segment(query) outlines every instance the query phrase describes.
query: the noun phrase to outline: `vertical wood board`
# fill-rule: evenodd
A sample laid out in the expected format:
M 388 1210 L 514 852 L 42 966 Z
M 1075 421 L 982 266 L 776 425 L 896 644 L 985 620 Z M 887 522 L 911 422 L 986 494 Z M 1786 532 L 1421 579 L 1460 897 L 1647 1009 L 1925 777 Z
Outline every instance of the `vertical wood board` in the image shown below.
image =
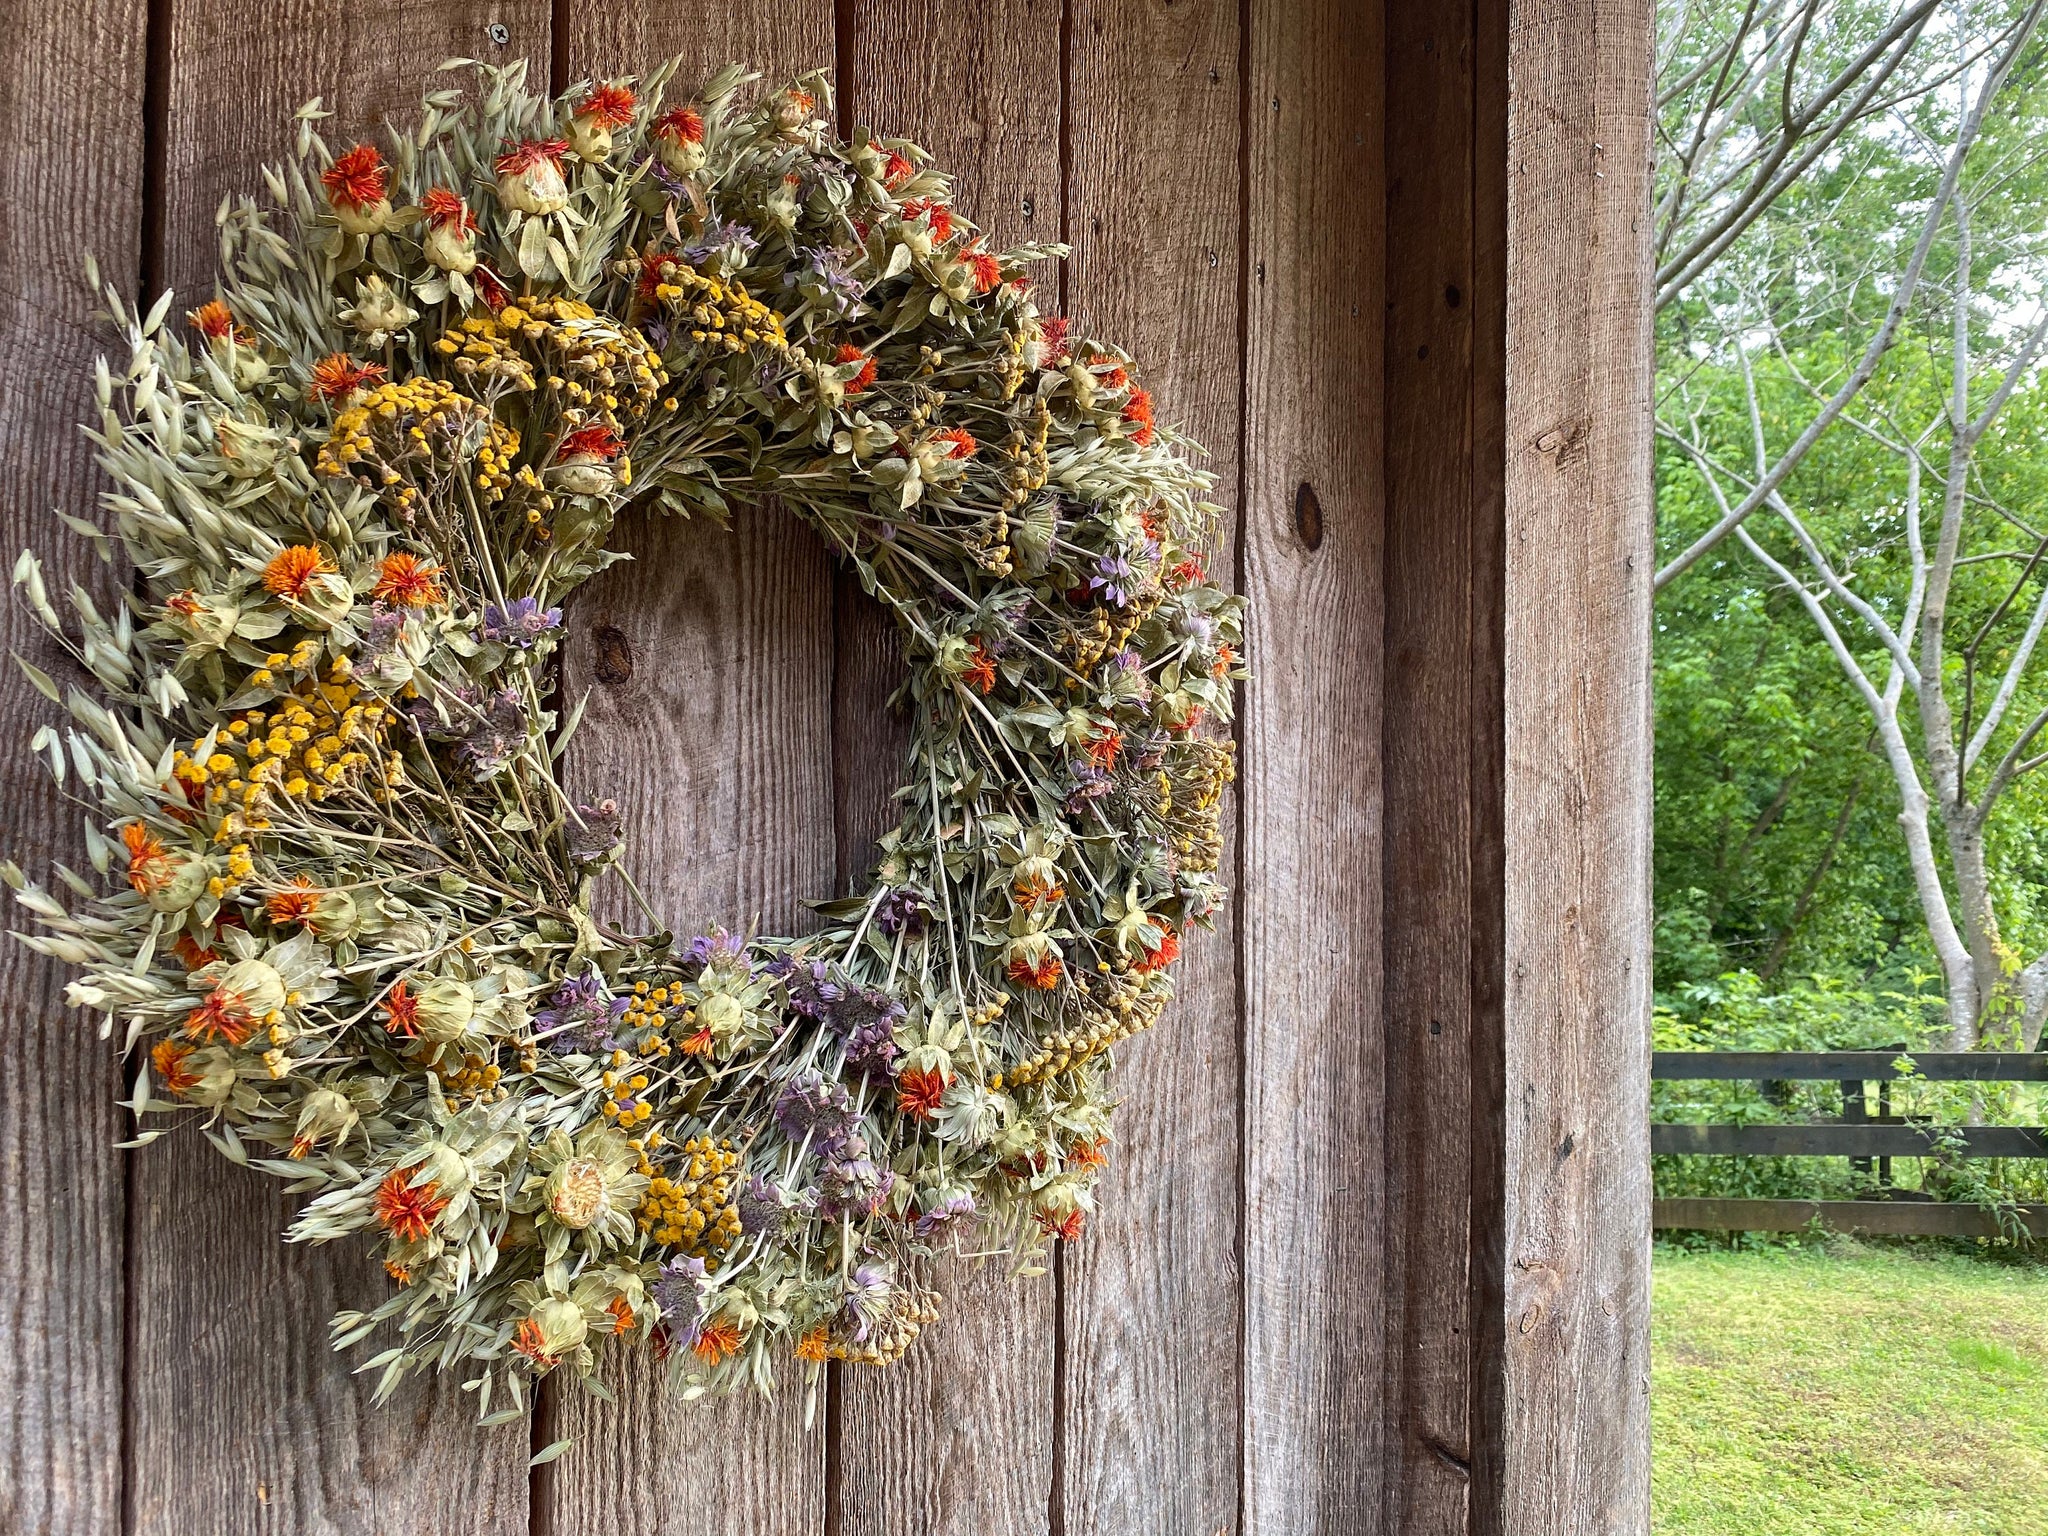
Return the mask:
M 942 1316 L 903 1360 L 886 1368 L 840 1367 L 834 1532 L 896 1535 L 1022 1536 L 1048 1530 L 1054 1472 L 1056 1300 L 1051 1276 L 1012 1280 L 1004 1263 L 950 1259 L 937 1266 Z M 1056 237 L 1059 218 L 1059 7 L 1050 0 L 967 1 L 856 0 L 841 11 L 842 122 L 916 140 L 954 179 L 953 200 L 987 233 L 991 248 Z M 903 762 L 897 729 L 868 727 L 901 677 L 900 650 L 877 606 L 843 573 L 839 580 L 838 779 L 845 879 L 865 880 L 872 836 L 895 820 L 888 796 L 900 782 Z
M 1474 546 L 1492 531 L 1479 526 L 1475 479 L 1474 14 L 1470 5 L 1388 7 L 1385 404 L 1386 545 L 1385 704 L 1379 752 L 1386 784 L 1384 892 L 1387 1225 L 1387 1443 L 1381 1519 L 1387 1531 L 1448 1534 L 1466 1529 L 1472 1456 L 1470 1306 L 1473 887 L 1473 733 L 1495 698 L 1474 696 L 1470 660 L 1476 611 Z
M 365 1308 L 386 1295 L 390 1283 L 362 1244 L 289 1249 L 278 1236 L 297 1206 L 271 1177 L 232 1167 L 188 1125 L 134 1158 L 131 1201 L 131 1531 L 513 1532 L 526 1528 L 525 1428 L 475 1429 L 473 1403 L 447 1378 L 409 1383 L 387 1408 L 370 1404 L 371 1378 L 349 1374 L 359 1361 L 328 1350 L 326 1321 L 337 1307 Z M 418 0 L 367 7 L 326 0 L 270 5 L 253 0 L 174 0 L 157 15 L 165 113 L 155 177 L 161 198 L 152 270 L 194 304 L 210 294 L 217 249 L 212 220 L 223 196 L 247 194 L 268 202 L 257 169 L 291 153 L 291 113 L 317 93 L 338 113 L 322 130 L 337 150 L 392 118 L 409 122 L 437 64 L 460 54 L 545 60 L 550 16 L 544 0 L 489 5 Z M 502 49 L 488 37 L 491 21 L 509 28 Z
M 1505 696 L 1505 1375 L 1501 1531 L 1640 1532 L 1648 1529 L 1649 1160 L 1647 1142 L 1650 777 L 1649 658 L 1652 546 L 1649 265 L 1651 11 L 1645 0 L 1550 0 L 1509 6 L 1507 223 Z
M 1247 129 L 1247 339 L 1244 584 L 1253 605 L 1249 653 L 1258 671 L 1242 729 L 1244 1071 L 1245 1267 L 1243 1530 L 1257 1534 L 1377 1531 L 1386 1433 L 1381 1382 L 1387 1366 L 1381 1266 L 1386 1216 L 1380 930 L 1382 551 L 1382 349 L 1385 276 L 1381 17 L 1376 8 L 1260 0 L 1250 10 Z
M 1063 1513 L 1070 1533 L 1215 1533 L 1236 1527 L 1239 1499 L 1238 1423 L 1242 1337 L 1239 920 L 1234 904 L 1210 931 L 1187 935 L 1173 1002 L 1155 1030 L 1118 1048 L 1113 1152 L 1087 1236 L 1065 1254 Z M 1223 513 L 1209 569 L 1227 585 L 1234 581 L 1244 483 L 1239 472 L 1242 391 L 1241 64 L 1239 7 L 1221 0 L 1166 6 L 1135 0 L 1085 0 L 1073 7 L 1069 56 L 1069 303 L 1078 331 L 1128 346 L 1159 414 L 1201 443 Z M 1236 803 L 1227 806 L 1223 882 L 1237 894 Z
M 96 1018 L 62 1004 L 69 968 L 3 938 L 0 945 L 0 1215 L 0 1530 L 84 1536 L 119 1527 L 122 1486 L 123 1260 L 124 1157 L 112 1144 L 126 1133 L 117 1043 L 98 1039 Z M 82 253 L 95 252 L 106 277 L 131 290 L 140 263 L 145 15 L 140 0 L 92 0 L 17 16 L 0 69 L 0 136 L 17 148 L 0 166 L 0 415 L 0 553 L 37 549 L 55 602 L 77 580 L 106 611 L 123 579 L 51 515 L 52 508 L 91 518 L 100 483 L 80 424 L 96 419 L 91 360 L 107 343 L 90 319 L 99 302 L 83 282 Z M 26 746 L 38 727 L 63 718 L 9 660 L 0 676 L 0 790 L 9 809 L 5 853 L 42 881 L 50 858 L 83 866 L 79 814 Z M 17 599 L 0 609 L 0 652 L 22 656 L 67 683 L 81 674 Z M 8 900 L 5 928 L 32 926 Z
M 684 937 L 713 925 L 789 934 L 810 926 L 803 901 L 833 895 L 836 858 L 831 820 L 832 578 L 823 542 L 775 504 L 739 509 L 732 530 L 628 511 L 615 539 L 634 556 L 577 593 L 566 616 L 565 699 L 590 698 L 565 769 L 579 799 L 615 796 L 626 813 L 626 861 L 657 912 Z M 805 1533 L 820 1529 L 825 1504 L 823 1402 L 807 1427 L 801 1369 L 787 1361 L 777 1397 L 682 1403 L 647 1349 L 621 1350 L 605 1373 L 619 1400 L 607 1405 L 564 1380 L 547 1385 L 546 1435 L 573 1437 L 577 1448 L 536 1478 L 535 1530 L 572 1536 L 583 1531 Z M 558 0 L 570 81 L 643 71 L 675 54 L 684 59 L 670 94 L 677 101 L 722 64 L 738 61 L 764 73 L 755 93 L 833 61 L 834 37 L 830 0 L 724 7 L 693 0 L 624 7 L 584 0 Z M 614 882 L 608 916 L 643 926 Z

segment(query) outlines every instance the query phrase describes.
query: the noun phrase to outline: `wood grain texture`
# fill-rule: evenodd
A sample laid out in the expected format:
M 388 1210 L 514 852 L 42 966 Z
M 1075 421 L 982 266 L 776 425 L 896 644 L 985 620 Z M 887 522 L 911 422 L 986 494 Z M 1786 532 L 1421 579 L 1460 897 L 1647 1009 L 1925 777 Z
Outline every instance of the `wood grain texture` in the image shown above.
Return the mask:
M 388 1283 L 364 1248 L 286 1249 L 278 1236 L 294 1206 L 270 1178 L 231 1167 L 195 1133 L 181 1133 L 151 1147 L 133 1161 L 129 1265 L 132 1305 L 130 1530 L 137 1532 L 493 1532 L 525 1529 L 528 1437 L 519 1425 L 482 1432 L 453 1384 L 414 1383 L 384 1410 L 368 1403 L 371 1382 L 326 1348 L 326 1318 L 338 1307 L 362 1307 L 385 1294 Z M 260 193 L 259 164 L 289 152 L 289 114 L 316 93 L 340 113 L 327 132 L 339 144 L 409 110 L 439 63 L 456 53 L 545 58 L 549 15 L 544 0 L 500 4 L 234 0 L 175 0 L 159 16 L 162 101 L 160 248 L 148 253 L 154 274 L 189 293 L 211 286 L 214 209 L 229 191 Z M 511 29 L 507 46 L 494 50 L 485 30 L 495 20 Z
M 1243 1530 L 1261 1535 L 1379 1530 L 1387 1359 L 1381 1267 L 1385 1228 L 1381 925 L 1382 454 L 1381 402 L 1385 264 L 1381 15 L 1376 7 L 1254 0 L 1248 38 L 1248 256 L 1244 581 L 1253 606 L 1248 652 L 1258 673 L 1242 726 L 1243 980 L 1245 991 L 1245 1294 Z
M 1650 1185 L 1647 1137 L 1650 775 L 1651 337 L 1648 286 L 1651 13 L 1647 0 L 1530 0 L 1509 6 L 1506 322 L 1505 809 L 1505 1383 L 1500 1530 L 1509 1533 L 1645 1532 L 1648 1527 L 1648 1352 Z
M 730 533 L 705 524 L 626 516 L 618 538 L 635 556 L 579 593 L 568 614 L 567 697 L 592 696 L 567 767 L 581 795 L 616 795 L 628 814 L 627 858 L 654 907 L 684 935 L 713 923 L 787 933 L 811 926 L 801 902 L 833 893 L 837 857 L 832 824 L 823 811 L 832 798 L 832 573 L 822 542 L 776 506 L 741 511 Z M 535 1484 L 535 1530 L 575 1536 L 589 1529 L 644 1533 L 744 1532 L 751 1536 L 817 1531 L 825 1509 L 823 1403 L 807 1428 L 800 1385 L 776 1396 L 683 1404 L 667 1389 L 663 1368 L 636 1350 L 609 1372 L 619 1402 L 608 1405 L 564 1384 L 550 1385 L 544 1433 L 576 1438 L 576 1452 L 544 1469 Z M 834 59 L 830 0 L 788 0 L 728 7 L 703 2 L 620 6 L 589 0 L 564 0 L 568 79 L 638 71 L 680 54 L 682 87 L 733 60 L 763 71 L 765 89 Z M 618 631 L 633 659 L 630 680 L 596 682 L 596 636 L 606 626 Z
M 1158 1028 L 1119 1049 L 1114 1154 L 1087 1237 L 1065 1254 L 1063 1515 L 1067 1532 L 1108 1536 L 1226 1532 L 1237 1523 L 1242 1278 L 1240 1270 L 1240 998 L 1237 983 L 1237 915 L 1225 911 L 1214 932 L 1191 934 L 1176 975 L 1177 997 Z M 1080 331 L 1128 344 L 1162 414 L 1202 442 L 1226 513 L 1210 569 L 1228 583 L 1236 566 L 1240 415 L 1240 14 L 1227 0 L 1165 6 L 1140 0 L 1094 0 L 1074 6 L 1071 30 L 1068 302 Z M 1236 837 L 1227 835 L 1222 881 L 1237 885 Z
M 1380 749 L 1386 785 L 1384 889 L 1387 1234 L 1385 1258 L 1388 1355 L 1385 1381 L 1387 1436 L 1382 1528 L 1422 1536 L 1466 1530 L 1470 1490 L 1472 1355 L 1471 1276 L 1474 891 L 1473 824 L 1477 796 L 1471 747 L 1479 711 L 1498 709 L 1498 696 L 1475 696 L 1471 654 L 1477 604 L 1475 546 L 1498 532 L 1480 521 L 1475 458 L 1474 150 L 1475 16 L 1471 6 L 1394 6 L 1386 10 L 1387 273 L 1385 359 L 1385 700 Z
M 851 1535 L 914 1536 L 940 1532 L 995 1536 L 1046 1531 L 1053 1517 L 1057 1300 L 1051 1277 L 1012 1281 L 1005 1266 L 954 1260 L 938 1267 L 944 1319 L 896 1366 L 841 1370 L 836 1433 L 838 1474 L 831 1529 Z M 978 4 L 962 0 L 857 0 L 841 14 L 851 28 L 839 50 L 851 69 L 843 85 L 842 120 L 913 138 L 955 177 L 954 201 L 989 233 L 991 246 L 1057 238 L 1060 221 L 1060 8 L 1049 0 Z M 873 835 L 894 821 L 887 797 L 901 780 L 904 736 L 882 707 L 902 675 L 890 624 L 855 582 L 839 579 L 838 779 L 843 871 L 849 881 L 865 878 Z
M 93 1018 L 62 1006 L 63 967 L 8 940 L 0 947 L 0 1205 L 0 1530 L 81 1536 L 117 1528 L 121 1513 L 124 1156 L 111 1145 L 126 1131 L 115 1043 L 99 1040 Z M 144 15 L 140 0 L 94 0 L 17 15 L 0 66 L 0 136 L 25 150 L 0 160 L 0 413 L 0 549 L 37 548 L 53 594 L 79 580 L 104 604 L 119 580 L 48 513 L 53 506 L 91 517 L 98 480 L 79 423 L 94 417 L 90 362 L 103 343 L 89 320 L 98 302 L 82 281 L 80 252 L 96 252 L 106 276 L 130 286 L 138 269 L 142 206 Z M 24 746 L 36 728 L 61 716 L 9 662 L 0 678 L 0 792 L 7 807 L 6 853 L 40 879 L 52 857 L 83 867 L 77 812 Z M 62 679 L 77 673 L 18 601 L 0 609 L 0 652 L 20 654 Z M 9 910 L 5 927 L 27 927 L 24 914 Z

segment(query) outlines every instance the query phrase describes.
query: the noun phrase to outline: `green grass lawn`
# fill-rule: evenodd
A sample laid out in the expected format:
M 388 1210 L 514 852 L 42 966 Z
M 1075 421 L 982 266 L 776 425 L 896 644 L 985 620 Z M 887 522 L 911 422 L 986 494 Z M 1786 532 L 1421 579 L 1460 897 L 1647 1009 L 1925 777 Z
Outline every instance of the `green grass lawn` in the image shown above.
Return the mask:
M 1653 1325 L 1654 1511 L 1657 1536 L 1917 1536 L 1921 1533 L 2048 1536 L 2048 1270 L 1843 1245 L 1829 1252 L 1689 1253 L 1660 1248 L 1656 1256 Z

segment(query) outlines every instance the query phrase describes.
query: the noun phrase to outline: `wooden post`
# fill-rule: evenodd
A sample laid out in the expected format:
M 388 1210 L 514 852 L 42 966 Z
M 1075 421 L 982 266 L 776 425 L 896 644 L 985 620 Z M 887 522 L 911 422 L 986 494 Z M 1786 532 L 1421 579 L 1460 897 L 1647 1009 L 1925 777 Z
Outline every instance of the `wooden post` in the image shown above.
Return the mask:
M 1652 568 L 1649 239 L 1651 5 L 1645 0 L 1509 0 L 1507 33 L 1506 524 L 1504 587 L 1504 1060 L 1502 1232 L 1505 1245 L 1498 1529 L 1508 1534 L 1648 1531 L 1648 1342 L 1650 1181 L 1647 1143 L 1650 770 L 1649 618 Z

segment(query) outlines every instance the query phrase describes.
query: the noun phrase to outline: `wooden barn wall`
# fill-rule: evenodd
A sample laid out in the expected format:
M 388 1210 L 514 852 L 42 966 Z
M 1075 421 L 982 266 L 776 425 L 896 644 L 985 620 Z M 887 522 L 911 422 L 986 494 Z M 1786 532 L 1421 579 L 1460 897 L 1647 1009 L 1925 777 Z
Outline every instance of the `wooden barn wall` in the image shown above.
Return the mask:
M 46 513 L 91 510 L 88 248 L 123 286 L 206 298 L 219 201 L 287 148 L 287 117 L 316 94 L 336 113 L 331 140 L 404 118 L 443 59 L 521 60 L 554 86 L 685 56 L 685 76 L 734 57 L 774 77 L 829 66 L 843 125 L 911 134 L 959 174 L 959 201 L 998 241 L 1064 239 L 1057 307 L 1134 347 L 1162 408 L 1204 443 L 1232 509 L 1215 565 L 1255 604 L 1228 870 L 1239 890 L 1215 934 L 1191 943 L 1180 998 L 1156 1034 L 1119 1053 L 1125 1095 L 1101 1213 L 1051 1275 L 1015 1286 L 994 1269 L 950 1269 L 955 1305 L 901 1366 L 834 1368 L 807 1427 L 800 1395 L 688 1407 L 665 1395 L 643 1361 L 613 1371 L 617 1403 L 548 1384 L 530 1423 L 479 1432 L 453 1384 L 415 1386 L 373 1410 L 365 1383 L 329 1354 L 325 1320 L 384 1285 L 366 1257 L 284 1247 L 288 1201 L 191 1135 L 124 1155 L 112 1051 L 63 1009 L 51 963 L 0 945 L 0 1532 L 1160 1534 L 1633 1530 L 1634 1418 L 1558 1470 L 1503 1449 L 1502 1433 L 1565 1434 L 1633 1360 L 1641 1299 L 1628 1254 L 1593 1265 L 1587 1294 L 1559 1247 L 1626 1178 L 1574 1182 L 1506 1118 L 1508 1082 L 1627 1020 L 1573 1023 L 1571 987 L 1608 986 L 1600 955 L 1546 996 L 1510 998 L 1501 946 L 1570 892 L 1505 877 L 1539 838 L 1620 839 L 1632 825 L 1503 818 L 1503 788 L 1532 736 L 1503 721 L 1503 668 L 1532 625 L 1539 582 L 1506 572 L 1508 415 L 1626 398 L 1583 348 L 1504 395 L 1510 52 L 1564 125 L 1532 118 L 1524 217 L 1616 218 L 1628 188 L 1590 188 L 1587 135 L 1617 131 L 1570 72 L 1596 62 L 1600 17 L 1637 21 L 1640 0 L 69 0 L 18 17 L 0 71 L 0 554 L 33 542 L 58 580 L 119 591 Z M 904 728 L 883 707 L 899 664 L 886 626 L 818 544 L 772 506 L 724 533 L 684 525 L 621 524 L 635 558 L 578 594 L 566 652 L 572 687 L 593 692 L 568 771 L 632 815 L 642 885 L 686 929 L 720 920 L 801 924 L 804 900 L 863 874 L 882 825 Z M 19 747 L 47 708 L 11 670 L 0 682 L 7 853 L 76 855 L 76 815 Z M 1578 307 L 1522 345 L 1627 340 L 1629 293 L 1612 254 L 1568 274 Z M 1547 451 L 1549 516 L 1600 514 L 1640 445 L 1596 432 L 1590 461 Z M 1619 547 L 1594 528 L 1540 579 L 1584 594 L 1624 662 L 1630 597 L 1600 584 Z M 1606 1115 L 1626 1096 L 1577 1053 L 1577 1092 Z M 1642 723 L 1575 699 L 1582 757 L 1596 731 Z M 11 605 L 6 643 L 59 670 Z M 1570 1329 L 1595 1331 L 1596 1369 L 1577 1375 Z M 530 1473 L 534 1447 L 574 1435 L 577 1449 Z M 1508 1176 L 1551 1184 L 1532 1203 L 1509 1201 Z

